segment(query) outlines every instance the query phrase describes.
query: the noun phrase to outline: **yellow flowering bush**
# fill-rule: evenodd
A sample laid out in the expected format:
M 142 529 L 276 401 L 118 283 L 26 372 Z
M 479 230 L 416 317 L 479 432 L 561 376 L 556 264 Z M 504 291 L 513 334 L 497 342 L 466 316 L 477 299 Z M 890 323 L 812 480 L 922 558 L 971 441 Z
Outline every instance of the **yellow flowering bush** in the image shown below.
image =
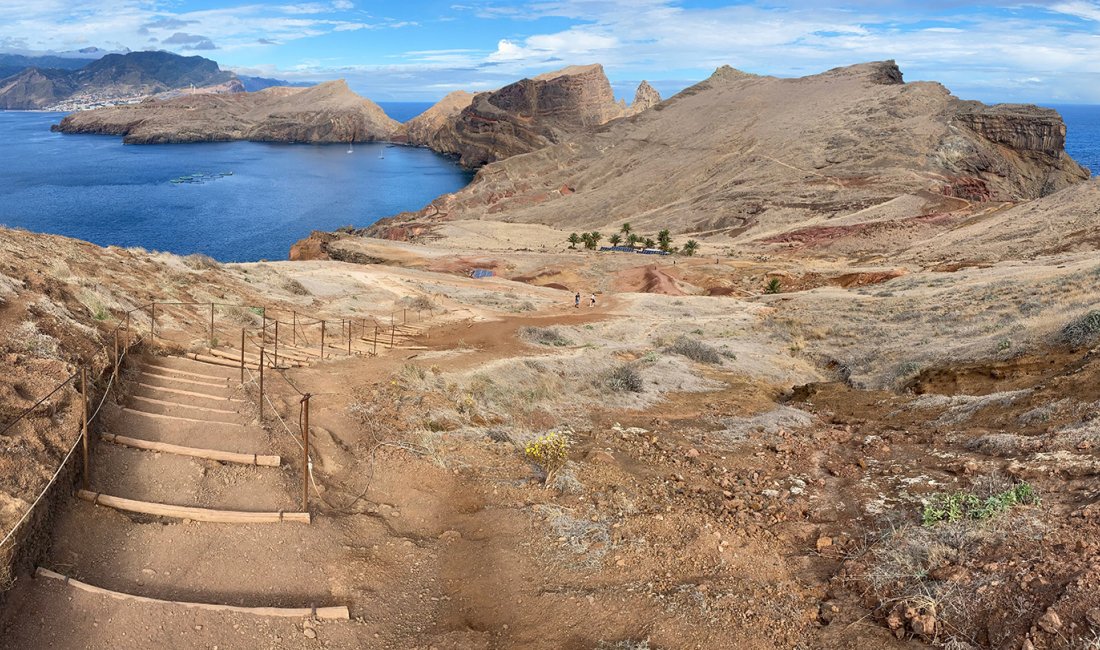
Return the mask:
M 555 473 L 563 467 L 568 459 L 568 449 L 570 445 L 570 440 L 566 434 L 552 431 L 527 443 L 524 448 L 524 452 L 527 459 L 533 462 L 543 469 L 545 476 L 544 484 L 549 484 Z

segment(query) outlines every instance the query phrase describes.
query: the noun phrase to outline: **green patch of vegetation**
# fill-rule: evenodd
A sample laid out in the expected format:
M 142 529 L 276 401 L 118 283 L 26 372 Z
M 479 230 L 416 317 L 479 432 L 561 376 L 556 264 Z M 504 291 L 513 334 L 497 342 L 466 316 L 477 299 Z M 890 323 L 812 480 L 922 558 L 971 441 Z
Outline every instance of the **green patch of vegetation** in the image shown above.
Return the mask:
M 770 279 L 765 288 L 765 294 L 776 294 L 780 293 L 782 288 L 781 281 L 777 278 Z
M 1011 488 L 984 498 L 974 494 L 965 492 L 945 493 L 936 494 L 924 505 L 921 518 L 923 526 L 932 526 L 941 522 L 954 522 L 962 520 L 988 520 L 1017 505 L 1037 505 L 1040 501 L 1039 495 L 1029 483 L 1019 483 Z

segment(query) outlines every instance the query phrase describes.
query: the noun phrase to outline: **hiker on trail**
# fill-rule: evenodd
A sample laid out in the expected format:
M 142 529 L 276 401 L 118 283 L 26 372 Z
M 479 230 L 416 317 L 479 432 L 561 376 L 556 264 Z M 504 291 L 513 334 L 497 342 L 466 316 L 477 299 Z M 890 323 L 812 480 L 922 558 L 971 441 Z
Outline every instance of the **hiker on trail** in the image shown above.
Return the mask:
M 579 308 L 579 304 L 580 302 L 581 296 L 579 292 L 577 292 L 575 296 L 575 308 Z
M 591 302 L 590 306 L 593 307 L 596 305 L 596 294 L 592 293 L 590 298 Z

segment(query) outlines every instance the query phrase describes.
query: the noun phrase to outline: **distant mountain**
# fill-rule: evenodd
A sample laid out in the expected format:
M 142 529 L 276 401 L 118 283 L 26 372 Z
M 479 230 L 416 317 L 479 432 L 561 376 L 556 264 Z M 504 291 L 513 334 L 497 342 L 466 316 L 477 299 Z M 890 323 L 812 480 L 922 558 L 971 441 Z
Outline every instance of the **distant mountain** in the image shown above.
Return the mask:
M 38 68 L 68 70 L 75 70 L 83 67 L 96 58 L 91 56 L 87 58 L 74 58 L 56 55 L 38 56 L 31 56 L 15 54 L 0 53 L 0 80 L 17 74 L 28 68 Z
M 313 82 L 291 82 L 277 79 L 240 75 L 236 76 L 241 82 L 246 92 L 254 92 L 272 87 L 298 87 L 302 88 L 317 85 Z
M 241 92 L 244 87 L 233 73 L 221 70 L 216 62 L 197 56 L 186 57 L 167 52 L 146 51 L 122 54 L 112 53 L 92 61 L 56 57 L 59 65 L 52 67 L 27 67 L 0 80 L 0 109 L 40 109 L 51 108 L 66 110 L 125 101 L 138 101 L 152 95 L 191 87 L 209 89 L 216 92 Z M 77 69 L 62 66 L 72 66 L 76 62 L 83 64 Z

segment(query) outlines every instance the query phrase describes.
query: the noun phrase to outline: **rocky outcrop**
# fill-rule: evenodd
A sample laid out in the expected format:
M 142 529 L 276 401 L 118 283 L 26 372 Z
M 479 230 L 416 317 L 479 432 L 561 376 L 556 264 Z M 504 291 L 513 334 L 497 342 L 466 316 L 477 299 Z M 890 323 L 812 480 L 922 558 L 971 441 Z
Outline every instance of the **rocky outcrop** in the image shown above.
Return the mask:
M 625 106 L 617 102 L 601 65 L 573 66 L 513 83 L 496 91 L 478 94 L 454 119 L 446 121 L 428 140 L 427 145 L 439 152 L 457 156 L 463 165 L 473 167 L 540 149 L 548 145 L 561 141 L 571 134 L 582 132 L 624 115 Z
M 67 97 L 74 92 L 75 86 L 68 71 L 29 68 L 6 79 L 0 81 L 0 109 L 15 110 L 38 109 L 55 103 L 59 97 Z
M 661 97 L 658 91 L 651 86 L 647 81 L 643 80 L 639 85 L 636 91 L 635 96 L 630 108 L 633 113 L 639 113 L 661 102 Z
M 298 143 L 338 143 L 386 140 L 397 130 L 399 124 L 387 116 L 376 104 L 352 92 L 343 81 L 332 81 L 308 88 L 273 87 L 258 92 L 221 95 L 189 95 L 167 100 L 148 100 L 137 105 L 111 107 L 67 115 L 54 129 L 66 133 L 88 133 L 122 135 L 126 143 L 173 143 L 240 140 Z
M 396 225 L 460 219 L 483 219 L 538 223 L 574 230 L 600 229 L 628 220 L 638 229 L 719 235 L 739 241 L 787 241 L 783 233 L 811 227 L 825 243 L 837 232 L 868 232 L 868 223 L 916 218 L 934 229 L 937 215 L 964 208 L 974 201 L 1021 201 L 1040 197 L 1088 178 L 1088 173 L 1064 153 L 1064 124 L 1055 112 L 1034 107 L 988 106 L 959 100 L 940 84 L 928 82 L 905 83 L 894 61 L 856 65 L 794 80 L 757 76 L 722 66 L 709 78 L 635 116 L 564 136 L 540 149 L 485 165 L 465 190 L 439 198 L 423 210 L 380 222 L 371 232 L 378 235 L 402 232 Z M 486 142 L 521 129 L 519 125 L 495 123 L 481 121 Z
M 405 143 L 418 146 L 428 146 L 435 135 L 444 125 L 453 120 L 466 108 L 471 104 L 475 94 L 460 90 L 452 92 L 423 113 L 404 123 L 394 135 L 393 140 L 399 143 Z

